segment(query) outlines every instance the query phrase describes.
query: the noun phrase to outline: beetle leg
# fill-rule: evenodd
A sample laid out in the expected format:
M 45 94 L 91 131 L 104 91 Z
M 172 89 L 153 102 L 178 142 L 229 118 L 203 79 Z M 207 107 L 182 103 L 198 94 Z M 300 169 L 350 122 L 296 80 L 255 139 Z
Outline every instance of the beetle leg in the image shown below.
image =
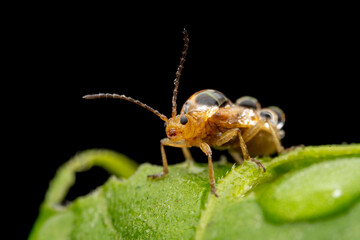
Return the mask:
M 285 149 L 284 149 L 282 153 L 287 153 L 291 151 L 298 150 L 296 149 L 301 149 L 305 148 L 305 145 L 303 144 L 299 144 L 301 145 L 297 145 L 289 147 Z
M 242 136 L 240 131 L 239 130 L 238 134 L 241 150 L 243 154 L 245 160 L 250 160 L 254 162 L 258 165 L 258 167 L 263 169 L 263 172 L 267 171 L 266 170 L 264 166 L 262 165 L 260 161 L 255 158 L 251 158 L 249 154 L 247 149 L 246 144 Z
M 241 132 L 239 128 L 232 128 L 234 129 L 230 129 L 225 132 L 216 140 L 215 145 L 217 146 L 221 146 L 226 143 L 233 139 L 236 136 L 238 136 L 241 150 L 243 155 L 243 158 L 246 160 L 250 160 L 251 158 L 248 152 L 245 142 L 242 137 L 241 134 Z M 229 151 L 229 152 L 237 163 L 241 164 L 242 162 L 243 161 L 238 158 L 241 158 L 237 155 L 235 155 L 234 151 Z
M 263 120 L 259 120 L 255 125 L 245 131 L 244 132 L 242 137 L 243 137 L 245 143 L 246 143 L 253 139 L 259 132 L 260 131 L 265 128 L 265 129 L 270 131 L 270 132 L 273 137 L 277 152 L 280 153 L 284 150 L 280 142 L 280 137 L 272 125 L 268 122 Z M 265 126 L 265 123 L 268 123 L 269 128 L 268 130 Z
M 264 128 L 265 123 L 266 122 L 260 119 L 255 125 L 247 129 L 243 132 L 243 138 L 245 142 L 245 143 L 250 141 L 252 139 L 258 134 L 260 130 Z
M 212 152 L 210 147 L 207 143 L 203 142 L 200 145 L 200 149 L 207 155 L 208 159 L 209 176 L 209 180 L 211 188 L 211 193 L 216 197 L 218 197 L 217 193 L 216 195 L 215 181 L 213 165 L 212 158 Z
M 238 130 L 237 134 L 239 139 L 240 147 L 245 161 L 246 160 L 250 160 L 251 158 L 248 152 L 246 144 L 241 134 L 240 130 Z
M 284 151 L 284 149 L 279 139 L 280 139 L 280 137 L 277 132 L 271 124 L 269 122 L 269 127 L 271 132 L 273 136 L 274 141 L 275 143 L 278 154 Z
M 186 146 L 187 145 L 183 142 L 173 142 L 166 138 L 165 138 L 160 141 L 160 146 L 162 159 L 163 167 L 163 172 L 157 174 L 149 175 L 146 177 L 153 179 L 161 178 L 167 174 L 168 174 L 168 166 L 167 159 L 165 151 L 164 146 L 169 146 L 181 148 L 185 148 Z
M 229 153 L 235 161 L 237 164 L 241 165 L 243 161 L 243 159 L 239 153 L 240 152 L 236 151 L 229 149 L 228 151 Z
M 245 142 L 243 139 L 242 135 L 241 137 L 241 132 L 239 128 L 232 128 L 234 129 L 230 129 L 225 132 L 216 140 L 215 145 L 217 146 L 221 146 L 226 143 L 233 139 L 236 136 L 238 136 L 240 144 L 241 152 L 242 150 L 243 157 L 245 160 L 249 160 L 250 158 Z
M 260 161 L 254 158 L 251 158 L 248 152 L 246 144 L 244 139 L 241 133 L 240 129 L 236 128 L 232 129 L 231 129 L 223 133 L 220 137 L 216 142 L 216 146 L 220 146 L 229 141 L 235 136 L 237 135 L 239 139 L 239 142 L 241 150 L 244 160 L 250 160 L 256 163 L 259 167 L 263 169 L 264 173 L 266 170 L 262 164 L 261 165 Z M 238 157 L 231 153 L 231 151 L 229 151 L 229 152 L 237 162 L 241 164 L 241 162 Z M 258 131 L 255 133 L 258 133 L 259 129 Z
M 237 134 L 240 130 L 237 128 L 232 128 L 234 129 L 230 129 L 221 134 L 221 136 L 217 139 L 216 140 L 215 145 L 217 146 L 221 146 L 233 139 Z
M 189 149 L 186 147 L 182 147 L 182 150 L 185 157 L 186 162 L 191 163 L 195 162 L 194 161 L 194 160 Z
M 182 151 L 184 155 L 186 161 L 194 162 L 194 160 L 191 154 L 189 148 L 188 150 L 188 145 L 183 141 L 174 142 L 168 139 L 169 138 L 165 138 L 161 140 L 161 142 L 163 145 L 164 146 L 169 146 L 173 147 L 182 148 Z M 165 150 L 164 153 L 165 155 Z M 166 156 L 165 157 L 166 159 Z

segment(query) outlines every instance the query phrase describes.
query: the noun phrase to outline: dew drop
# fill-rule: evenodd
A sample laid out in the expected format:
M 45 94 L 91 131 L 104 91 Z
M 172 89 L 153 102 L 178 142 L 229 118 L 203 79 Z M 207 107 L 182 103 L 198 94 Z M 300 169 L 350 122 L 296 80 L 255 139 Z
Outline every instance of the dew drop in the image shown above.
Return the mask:
M 332 192 L 332 196 L 333 198 L 337 198 L 341 196 L 342 194 L 342 190 L 341 189 L 337 189 Z

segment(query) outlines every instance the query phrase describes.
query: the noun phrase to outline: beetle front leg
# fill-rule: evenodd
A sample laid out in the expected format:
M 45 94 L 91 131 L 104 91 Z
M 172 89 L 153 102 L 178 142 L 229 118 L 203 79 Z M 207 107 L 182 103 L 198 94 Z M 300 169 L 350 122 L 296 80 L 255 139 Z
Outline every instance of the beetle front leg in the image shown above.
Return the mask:
M 164 142 L 163 144 L 164 140 L 163 142 L 164 139 L 163 138 L 160 142 L 161 153 L 162 159 L 163 168 L 163 172 L 156 174 L 149 175 L 146 177 L 153 179 L 161 178 L 162 177 L 166 175 L 167 173 L 168 175 L 168 166 L 167 159 L 164 147 Z
M 169 138 L 165 138 L 160 141 L 160 147 L 162 159 L 163 167 L 163 172 L 156 174 L 148 175 L 147 177 L 151 179 L 155 179 L 160 178 L 168 174 L 168 164 L 166 155 L 165 151 L 164 146 L 169 146 L 181 148 L 185 148 L 186 146 L 186 144 L 182 142 L 173 142 L 168 139 Z

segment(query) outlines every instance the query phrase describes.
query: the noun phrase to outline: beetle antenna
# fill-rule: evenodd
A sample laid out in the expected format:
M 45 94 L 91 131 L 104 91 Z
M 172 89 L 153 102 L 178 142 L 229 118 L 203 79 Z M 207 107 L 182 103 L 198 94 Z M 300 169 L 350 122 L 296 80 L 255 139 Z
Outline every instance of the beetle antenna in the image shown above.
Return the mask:
M 184 36 L 184 46 L 181 59 L 180 58 L 180 63 L 177 70 L 176 75 L 176 77 L 174 81 L 175 88 L 174 88 L 172 100 L 172 118 L 174 118 L 177 114 L 177 106 L 176 102 L 178 89 L 180 76 L 181 74 L 187 53 L 189 42 L 188 34 L 185 28 L 184 28 L 183 32 Z
M 156 110 L 145 104 L 141 102 L 130 97 L 128 97 L 124 95 L 113 94 L 105 93 L 101 93 L 97 94 L 92 94 L 83 96 L 84 99 L 99 99 L 103 98 L 120 99 L 126 100 L 136 104 L 152 112 L 166 122 L 168 121 L 168 119 L 167 117 Z

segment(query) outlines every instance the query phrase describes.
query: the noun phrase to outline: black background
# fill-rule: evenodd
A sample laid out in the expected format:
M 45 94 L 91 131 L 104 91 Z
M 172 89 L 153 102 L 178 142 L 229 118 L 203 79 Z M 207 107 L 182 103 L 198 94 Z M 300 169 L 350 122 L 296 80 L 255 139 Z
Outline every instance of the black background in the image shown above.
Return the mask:
M 263 106 L 276 105 L 283 109 L 287 118 L 285 126 L 286 136 L 283 141 L 285 147 L 302 144 L 309 145 L 335 144 L 359 142 L 358 106 L 359 56 L 358 27 L 355 23 L 355 17 L 349 9 L 325 8 L 296 10 L 292 8 L 285 11 L 270 12 L 253 9 L 246 14 L 242 11 L 228 18 L 215 14 L 200 16 L 194 21 L 182 15 L 158 17 L 154 12 L 146 15 L 136 13 L 125 16 L 126 8 L 117 11 L 109 6 L 99 9 L 95 6 L 74 9 L 69 6 L 65 8 L 55 8 L 27 13 L 25 17 L 9 19 L 17 27 L 10 27 L 7 64 L 9 87 L 3 86 L 4 92 L 9 95 L 4 105 L 7 111 L 6 118 L 11 133 L 7 138 L 10 166 L 7 171 L 13 176 L 6 179 L 14 184 L 12 188 L 16 193 L 7 194 L 10 201 L 21 196 L 15 212 L 16 218 L 11 224 L 21 225 L 26 236 L 35 220 L 49 182 L 54 175 L 58 167 L 79 151 L 94 148 L 112 149 L 125 154 L 138 162 L 161 164 L 159 141 L 165 137 L 163 122 L 153 114 L 131 103 L 119 100 L 85 100 L 81 98 L 84 94 L 104 92 L 124 94 L 140 100 L 170 117 L 173 82 L 183 46 L 182 28 L 187 28 L 190 40 L 189 52 L 181 78 L 178 99 L 178 109 L 196 91 L 209 88 L 217 89 L 234 101 L 245 94 L 256 97 Z M 105 181 L 108 175 L 99 168 L 86 173 L 78 174 L 78 182 L 69 193 L 68 200 L 88 192 Z M 183 160 L 180 149 L 167 148 L 169 163 L 176 163 Z M 206 162 L 206 158 L 195 148 L 193 152 L 199 162 Z

